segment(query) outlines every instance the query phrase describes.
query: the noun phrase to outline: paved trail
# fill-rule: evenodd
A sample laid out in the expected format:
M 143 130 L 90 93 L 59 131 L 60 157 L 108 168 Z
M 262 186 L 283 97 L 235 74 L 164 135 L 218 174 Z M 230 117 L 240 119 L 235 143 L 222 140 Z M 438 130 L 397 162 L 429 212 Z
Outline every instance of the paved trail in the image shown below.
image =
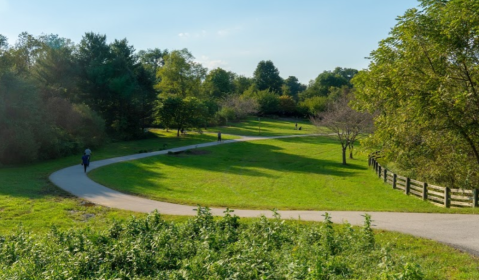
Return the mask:
M 374 228 L 400 232 L 435 240 L 479 256 L 479 215 L 457 214 L 400 213 L 388 212 L 368 212 L 372 216 Z M 50 175 L 50 180 L 57 186 L 76 196 L 100 205 L 108 207 L 147 213 L 157 210 L 162 214 L 175 215 L 195 215 L 194 206 L 181 205 L 151 200 L 124 194 L 105 187 L 89 179 L 80 164 L 62 169 Z M 89 170 L 115 163 L 143 158 L 152 156 L 166 154 L 169 150 L 173 152 L 238 142 L 280 138 L 311 136 L 310 135 L 294 136 L 264 137 L 244 137 L 239 139 L 193 145 L 156 152 L 138 154 L 91 162 Z M 364 221 L 363 215 L 367 212 L 345 211 L 327 211 L 332 217 L 333 222 L 338 223 L 346 221 L 354 225 L 362 225 Z M 283 219 L 300 219 L 310 221 L 322 221 L 325 211 L 279 211 Z M 268 210 L 235 210 L 234 214 L 243 217 L 257 217 L 261 215 L 272 217 L 272 212 Z M 211 210 L 214 215 L 222 216 L 225 209 L 221 208 L 212 208 Z

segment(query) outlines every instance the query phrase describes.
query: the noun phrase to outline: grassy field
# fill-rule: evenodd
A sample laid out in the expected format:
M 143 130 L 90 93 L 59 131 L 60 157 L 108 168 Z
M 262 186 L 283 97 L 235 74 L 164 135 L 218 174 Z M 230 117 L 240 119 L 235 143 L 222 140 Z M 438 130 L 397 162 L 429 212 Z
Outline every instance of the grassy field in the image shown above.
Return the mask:
M 269 136 L 292 135 L 315 134 L 328 132 L 328 130 L 324 128 L 319 129 L 306 120 L 294 119 L 281 119 L 259 118 L 249 118 L 245 121 L 239 122 L 229 122 L 227 125 L 216 128 L 209 129 L 209 131 L 214 130 L 214 131 L 218 130 L 226 134 L 242 135 L 247 136 Z M 298 123 L 298 130 L 295 129 L 295 123 Z M 299 130 L 300 126 L 302 130 Z
M 213 180 L 198 183 L 197 190 L 204 195 L 208 192 L 214 197 L 206 186 L 231 182 L 237 177 L 241 183 L 253 183 L 253 192 L 240 194 L 250 198 L 263 182 L 270 182 L 265 186 L 273 190 L 281 190 L 296 185 L 295 180 L 305 187 L 304 193 L 295 193 L 290 191 L 288 201 L 283 203 L 284 208 L 310 209 L 305 205 L 321 198 L 324 202 L 321 207 L 328 208 L 334 204 L 332 197 L 340 197 L 343 204 L 358 208 L 379 201 L 366 195 L 350 197 L 345 193 L 356 188 L 355 183 L 363 188 L 374 189 L 389 200 L 389 204 L 401 204 L 404 212 L 416 208 L 420 212 L 462 212 L 458 210 L 439 208 L 402 194 L 381 183 L 371 171 L 366 169 L 365 157 L 359 157 L 348 167 L 340 166 L 339 149 L 336 143 L 325 138 L 308 138 L 273 140 L 223 145 L 182 155 L 150 158 L 152 166 L 146 162 L 132 162 L 134 170 L 141 166 L 147 174 L 138 185 L 165 179 L 171 176 L 170 180 L 176 184 L 185 180 L 185 174 L 211 172 Z M 124 211 L 98 206 L 92 206 L 58 189 L 48 181 L 49 174 L 64 167 L 79 164 L 80 155 L 24 166 L 0 168 L 0 235 L 13 233 L 18 226 L 23 225 L 25 229 L 40 233 L 49 231 L 50 224 L 65 230 L 82 228 L 105 229 L 111 226 L 112 219 L 123 220 L 135 215 L 143 217 L 143 214 Z M 376 231 L 377 242 L 386 247 L 391 254 L 406 255 L 410 258 L 416 259 L 426 274 L 425 279 L 477 279 L 479 262 L 475 257 L 439 243 L 402 234 L 380 231 Z M 176 138 L 174 132 L 155 131 L 157 137 L 146 140 L 114 143 L 93 151 L 93 159 L 96 160 L 131 154 L 146 150 L 157 150 L 165 147 L 170 148 L 216 140 L 216 132 L 219 128 L 224 134 L 235 133 L 255 135 L 254 120 L 249 120 L 243 126 L 238 123 L 231 127 L 214 128 L 207 130 L 214 133 L 201 135 L 190 133 L 180 138 Z M 269 133 L 278 135 L 299 134 L 300 131 L 290 130 L 294 126 L 294 122 L 267 120 L 263 121 L 273 127 Z M 231 184 L 227 188 L 231 194 L 223 198 L 233 202 L 238 192 Z M 159 174 L 147 169 L 162 161 L 165 169 Z M 162 216 L 164 220 L 185 221 L 187 217 Z M 301 133 L 317 133 L 315 129 L 303 124 Z M 183 203 L 195 201 L 189 194 L 185 193 Z M 251 208 L 260 208 L 256 201 L 243 201 L 243 205 L 257 204 Z M 165 188 L 164 184 L 159 185 L 171 194 L 185 192 Z M 303 201 L 297 197 L 312 195 L 311 201 Z M 256 156 L 252 158 L 244 151 L 251 148 Z M 312 171 L 314 178 L 310 183 L 306 174 Z M 318 183 L 328 187 L 318 192 Z M 325 150 L 317 149 L 320 143 L 327 147 Z M 250 219 L 241 219 L 242 223 L 251 223 Z M 280 198 L 289 192 L 279 192 Z M 233 136 L 224 135 L 222 139 L 229 139 Z M 350 182 L 351 175 L 359 178 Z M 391 206 L 383 205 L 378 207 L 386 209 Z M 228 204 L 219 200 L 218 205 Z M 274 201 L 269 205 L 276 205 L 278 201 Z M 475 211 L 471 209 L 464 212 L 470 213 Z M 171 163 L 163 163 L 165 159 Z M 287 206 L 290 202 L 294 206 Z
M 92 171 L 89 176 L 97 182 L 126 193 L 130 193 L 158 200 L 184 204 L 214 206 L 227 206 L 231 208 L 270 209 L 333 210 L 382 211 L 417 212 L 458 212 L 475 213 L 476 209 L 445 209 L 394 190 L 382 183 L 368 167 L 366 157 L 361 155 L 344 167 L 341 163 L 340 145 L 333 139 L 316 136 L 234 143 L 198 150 L 175 156 L 160 156 L 108 166 Z
M 122 219 L 129 217 L 134 213 L 98 206 L 91 206 L 83 201 L 74 197 L 52 185 L 47 178 L 51 173 L 64 167 L 77 164 L 80 169 L 80 155 L 63 158 L 24 166 L 0 168 L 0 233 L 9 232 L 20 225 L 27 229 L 36 231 L 48 229 L 49 225 L 54 224 L 62 228 L 77 227 L 101 227 L 115 219 Z M 95 160 L 133 154 L 141 150 L 158 150 L 166 144 L 170 148 L 205 142 L 216 141 L 216 134 L 201 134 L 191 133 L 179 138 L 172 132 L 168 133 L 160 130 L 154 130 L 156 137 L 144 140 L 113 143 L 94 151 L 92 156 Z M 227 140 L 235 137 L 225 136 Z

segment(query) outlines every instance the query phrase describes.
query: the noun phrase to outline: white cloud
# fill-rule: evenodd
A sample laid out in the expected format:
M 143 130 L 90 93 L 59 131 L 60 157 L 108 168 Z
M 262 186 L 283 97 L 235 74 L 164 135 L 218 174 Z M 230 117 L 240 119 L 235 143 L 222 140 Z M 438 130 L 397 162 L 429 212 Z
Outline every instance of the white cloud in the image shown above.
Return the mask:
M 198 58 L 194 60 L 210 70 L 220 67 L 226 70 L 228 70 L 228 63 L 225 61 L 218 59 L 211 59 L 210 57 L 203 55 L 199 58 Z
M 190 34 L 186 32 L 184 33 L 180 33 L 177 35 L 181 38 L 189 38 L 190 36 Z
M 208 35 L 207 31 L 203 30 L 201 32 L 197 32 L 193 33 L 185 32 L 179 33 L 178 36 L 183 39 L 196 38 L 202 38 L 207 36 Z
M 8 1 L 6 0 L 0 0 L 0 13 L 3 13 L 8 11 L 8 6 L 9 8 Z

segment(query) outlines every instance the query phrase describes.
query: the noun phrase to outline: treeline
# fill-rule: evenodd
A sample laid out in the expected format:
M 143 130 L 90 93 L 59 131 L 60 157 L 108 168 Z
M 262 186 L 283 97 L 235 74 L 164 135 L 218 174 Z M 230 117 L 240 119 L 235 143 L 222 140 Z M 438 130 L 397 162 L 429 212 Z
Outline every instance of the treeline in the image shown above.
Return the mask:
M 186 49 L 169 51 L 156 48 L 138 51 L 124 39 L 108 43 L 106 35 L 86 33 L 78 44 L 57 35 L 42 35 L 37 37 L 22 32 L 14 45 L 9 45 L 6 37 L 0 34 L 0 140 L 0 164 L 12 164 L 59 157 L 79 152 L 86 147 L 94 148 L 111 139 L 129 140 L 144 137 L 146 127 L 157 126 L 176 130 L 201 128 L 243 118 L 249 115 L 269 115 L 307 117 L 325 109 L 328 102 L 352 90 L 350 79 L 356 74 L 357 70 L 339 68 L 321 73 L 307 85 L 302 85 L 294 75 L 283 80 L 272 61 L 260 61 L 251 78 L 218 68 L 210 71 L 195 61 L 193 55 Z

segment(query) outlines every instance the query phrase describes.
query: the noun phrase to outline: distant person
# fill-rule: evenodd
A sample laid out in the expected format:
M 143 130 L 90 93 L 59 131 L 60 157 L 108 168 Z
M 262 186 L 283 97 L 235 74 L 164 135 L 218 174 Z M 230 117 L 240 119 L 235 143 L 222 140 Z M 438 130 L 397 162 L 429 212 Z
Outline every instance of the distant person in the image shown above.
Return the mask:
M 88 147 L 86 150 L 85 148 L 84 154 L 87 155 L 89 160 L 90 160 L 92 152 Z
M 218 132 L 218 141 L 221 142 L 222 141 L 221 136 L 221 132 Z
M 298 128 L 298 124 L 296 123 L 295 123 L 295 130 L 299 129 Z
M 84 168 L 84 169 L 85 174 L 87 169 L 89 166 L 90 160 L 89 156 L 85 153 L 84 154 L 82 157 L 82 164 Z

